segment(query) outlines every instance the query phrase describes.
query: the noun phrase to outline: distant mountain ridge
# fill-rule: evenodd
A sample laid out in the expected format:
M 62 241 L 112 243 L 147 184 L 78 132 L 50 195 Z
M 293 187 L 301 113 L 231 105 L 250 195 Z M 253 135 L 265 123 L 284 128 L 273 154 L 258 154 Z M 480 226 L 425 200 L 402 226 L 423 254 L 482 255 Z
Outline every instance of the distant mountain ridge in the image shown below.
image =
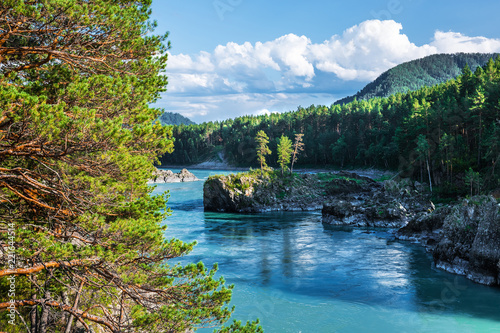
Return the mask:
M 178 113 L 168 112 L 164 112 L 158 119 L 162 125 L 182 125 L 180 124 L 188 125 L 192 125 L 196 123 L 192 121 L 188 118 Z
M 490 58 L 500 55 L 496 53 L 487 54 L 481 53 L 457 53 L 455 54 L 438 54 L 407 62 L 388 70 L 382 74 L 375 80 L 367 85 L 355 95 L 346 97 L 333 103 L 341 105 L 351 102 L 355 99 L 360 100 L 366 100 L 376 97 L 387 97 L 396 93 L 403 93 L 416 90 L 425 86 L 432 86 L 458 77 L 467 64 L 473 72 L 478 66 L 484 66 Z

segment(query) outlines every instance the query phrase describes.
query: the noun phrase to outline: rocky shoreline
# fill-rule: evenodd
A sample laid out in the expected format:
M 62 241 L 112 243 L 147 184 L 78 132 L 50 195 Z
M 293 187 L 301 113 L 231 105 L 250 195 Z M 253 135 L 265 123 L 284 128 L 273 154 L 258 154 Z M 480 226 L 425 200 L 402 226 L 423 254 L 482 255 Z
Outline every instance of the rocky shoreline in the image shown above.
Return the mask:
M 477 196 L 470 199 L 464 199 L 453 205 L 435 205 L 430 201 L 425 185 L 407 180 L 376 182 L 370 178 L 347 172 L 316 174 L 305 174 L 282 177 L 270 176 L 261 178 L 255 173 L 211 177 L 204 183 L 204 208 L 208 211 L 247 213 L 255 213 L 273 211 L 297 211 L 322 210 L 322 223 L 333 225 L 359 227 L 379 227 L 396 229 L 395 238 L 419 243 L 432 253 L 436 267 L 452 273 L 463 275 L 469 279 L 482 284 L 493 286 L 500 286 L 500 205 L 493 196 Z
M 190 172 L 186 169 L 182 169 L 179 173 L 175 173 L 170 170 L 156 169 L 153 173 L 152 178 L 148 183 L 170 183 L 185 182 L 198 181 L 200 180 L 194 174 Z
M 425 246 L 428 251 L 432 253 L 436 267 L 455 274 L 463 275 L 474 282 L 492 286 L 500 286 L 500 205 L 494 197 L 485 195 L 464 199 L 452 206 L 445 206 L 432 212 L 417 216 L 396 233 L 396 238 L 417 242 Z

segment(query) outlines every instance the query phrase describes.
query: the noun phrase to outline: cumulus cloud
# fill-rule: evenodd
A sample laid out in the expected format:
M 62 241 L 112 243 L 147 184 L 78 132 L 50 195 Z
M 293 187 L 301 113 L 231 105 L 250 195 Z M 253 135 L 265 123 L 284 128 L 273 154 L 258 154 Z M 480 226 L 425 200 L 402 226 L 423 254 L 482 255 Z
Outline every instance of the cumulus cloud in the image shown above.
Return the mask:
M 460 33 L 452 32 L 445 32 L 437 31 L 434 37 L 434 41 L 430 44 L 440 53 L 455 53 L 459 52 L 472 53 L 476 52 L 483 53 L 495 53 L 500 51 L 500 39 L 490 39 L 483 37 L 469 37 Z
M 309 37 L 288 34 L 270 41 L 240 44 L 232 42 L 218 46 L 211 52 L 203 51 L 196 55 L 170 54 L 166 73 L 169 77 L 169 93 L 187 96 L 226 96 L 218 101 L 212 99 L 206 103 L 223 103 L 230 100 L 235 96 L 271 93 L 275 95 L 281 94 L 312 93 L 332 91 L 341 84 L 346 85 L 357 82 L 358 90 L 360 83 L 371 81 L 388 69 L 401 63 L 436 53 L 477 52 L 500 52 L 500 40 L 481 37 L 471 37 L 455 32 L 436 31 L 432 40 L 429 44 L 417 46 L 402 31 L 403 25 L 391 20 L 369 20 L 349 28 L 342 33 L 320 43 L 313 43 Z M 207 115 L 218 106 L 199 108 L 201 113 Z M 250 103 L 258 110 L 266 110 L 267 106 Z
M 183 54 L 175 55 L 169 54 L 168 61 L 168 72 L 180 72 L 184 71 L 201 72 L 210 72 L 214 71 L 215 67 L 212 63 L 211 58 L 211 54 L 205 51 L 201 51 L 199 55 L 196 56 L 195 61 L 193 61 L 192 56 Z
M 341 36 L 335 35 L 331 39 L 320 44 L 311 45 L 311 61 L 318 70 L 332 73 L 342 80 L 353 80 L 366 81 L 373 80 L 384 71 L 400 63 L 425 56 L 436 52 L 436 48 L 428 45 L 419 47 L 409 41 L 408 37 L 401 33 L 402 25 L 394 21 L 369 20 L 350 28 L 345 31 Z
M 167 72 L 171 77 L 171 90 L 175 92 L 184 92 L 197 87 L 212 92 L 219 89 L 223 92 L 238 92 L 271 89 L 282 91 L 297 88 L 314 88 L 313 80 L 319 71 L 333 74 L 335 78 L 346 81 L 354 80 L 361 81 L 369 81 L 374 79 L 384 71 L 403 62 L 438 53 L 471 52 L 500 52 L 500 40 L 481 37 L 469 37 L 459 33 L 436 31 L 433 40 L 430 44 L 418 46 L 411 42 L 407 36 L 402 33 L 402 25 L 394 21 L 369 20 L 345 30 L 341 35 L 335 35 L 320 44 L 313 43 L 308 37 L 288 34 L 271 41 L 239 44 L 232 42 L 217 46 L 211 54 L 204 51 L 194 56 L 182 54 L 170 56 Z

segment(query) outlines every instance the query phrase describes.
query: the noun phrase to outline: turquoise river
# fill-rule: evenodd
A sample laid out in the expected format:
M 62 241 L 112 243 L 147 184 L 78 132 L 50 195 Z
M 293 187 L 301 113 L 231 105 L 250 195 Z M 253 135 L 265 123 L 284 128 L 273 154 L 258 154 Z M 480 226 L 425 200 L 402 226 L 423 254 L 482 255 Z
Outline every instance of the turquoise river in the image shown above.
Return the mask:
M 379 332 L 383 333 L 424 332 L 500 332 L 500 290 L 476 284 L 462 277 L 446 273 L 433 267 L 431 256 L 419 245 L 395 240 L 390 230 L 333 227 L 321 224 L 321 213 L 271 213 L 248 215 L 203 212 L 203 181 L 187 183 L 159 184 L 155 192 L 170 191 L 169 206 L 174 212 L 167 220 L 167 237 L 190 241 L 197 240 L 198 244 L 190 255 L 173 261 L 183 263 L 203 261 L 208 267 L 217 261 L 220 274 L 224 276 L 228 284 L 235 284 L 232 305 L 236 306 L 234 318 L 244 321 L 260 318 L 261 324 L 266 332 L 314 333 L 319 332 Z M 202 181 L 212 174 L 228 173 L 223 171 L 191 170 Z M 197 332 L 212 332 L 214 329 L 202 329 Z

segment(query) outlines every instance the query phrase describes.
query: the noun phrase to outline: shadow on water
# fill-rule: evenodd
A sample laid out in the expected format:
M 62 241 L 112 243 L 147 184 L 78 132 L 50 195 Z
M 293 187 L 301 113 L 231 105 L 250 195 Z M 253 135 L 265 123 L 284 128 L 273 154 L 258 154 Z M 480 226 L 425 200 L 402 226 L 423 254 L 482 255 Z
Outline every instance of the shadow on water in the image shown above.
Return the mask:
M 409 245 L 406 242 L 405 246 L 409 246 L 416 247 L 408 261 L 413 286 L 414 286 L 416 299 L 418 300 L 417 306 L 417 310 L 436 313 L 460 313 L 493 320 L 500 321 L 500 288 L 484 286 L 467 279 L 463 276 L 448 273 L 436 268 L 433 262 L 432 255 L 424 251 L 420 246 L 415 244 Z M 497 330 L 500 332 L 500 325 Z
M 281 212 L 275 212 L 259 214 L 245 214 L 219 213 L 205 212 L 204 217 L 205 227 L 213 232 L 229 236 L 236 237 L 239 235 L 245 235 L 249 232 L 257 236 L 265 236 L 270 233 L 283 231 L 287 229 L 299 227 L 301 223 L 308 219 L 317 219 L 316 215 L 311 216 L 311 213 L 294 213 L 291 217 L 291 213 Z
M 176 211 L 198 211 L 203 212 L 203 200 L 201 199 L 195 199 L 193 200 L 188 200 L 180 202 L 169 202 L 168 207 L 173 210 Z
M 213 250 L 214 260 L 218 262 L 228 283 L 245 284 L 250 287 L 273 288 L 291 295 L 305 295 L 324 301 L 334 299 L 381 308 L 405 308 L 413 311 L 438 314 L 460 314 L 500 321 L 500 290 L 475 284 L 463 278 L 433 269 L 431 257 L 418 245 L 397 241 L 385 230 L 336 227 L 321 224 L 320 213 L 294 213 L 278 212 L 252 215 L 204 213 L 204 242 Z

